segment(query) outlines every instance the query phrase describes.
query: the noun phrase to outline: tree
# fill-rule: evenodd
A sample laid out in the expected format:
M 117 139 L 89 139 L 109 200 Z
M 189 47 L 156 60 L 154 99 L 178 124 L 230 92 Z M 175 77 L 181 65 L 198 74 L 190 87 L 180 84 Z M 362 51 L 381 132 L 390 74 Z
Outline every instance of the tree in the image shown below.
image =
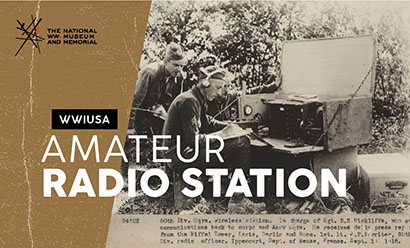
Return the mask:
M 153 1 L 147 31 L 142 59 L 149 62 L 163 58 L 166 43 L 173 41 L 179 42 L 189 54 L 188 63 L 185 69 L 188 73 L 187 83 L 193 86 L 197 81 L 199 67 L 218 62 L 225 65 L 235 76 L 236 89 L 240 91 L 242 82 L 246 82 L 247 88 L 262 84 L 271 76 L 268 68 L 273 67 L 275 76 L 279 74 L 281 48 L 284 40 L 324 38 L 368 34 L 375 34 L 377 38 L 376 80 L 373 101 L 373 138 L 371 144 L 361 147 L 360 152 L 372 153 L 402 151 L 406 146 L 406 128 L 409 124 L 410 94 L 409 67 L 407 38 L 403 32 L 404 28 L 400 16 L 386 10 L 380 17 L 368 9 L 364 12 L 360 12 L 355 3 L 325 3 L 236 1 L 228 2 L 170 2 L 166 3 Z

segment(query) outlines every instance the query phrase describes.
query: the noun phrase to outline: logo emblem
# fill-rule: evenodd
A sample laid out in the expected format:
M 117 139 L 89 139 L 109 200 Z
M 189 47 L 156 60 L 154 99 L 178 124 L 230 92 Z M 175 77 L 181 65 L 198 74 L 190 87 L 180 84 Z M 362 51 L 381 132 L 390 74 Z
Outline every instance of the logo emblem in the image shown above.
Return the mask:
M 43 18 L 39 18 L 37 22 L 36 19 L 38 18 L 34 18 L 32 14 L 31 17 L 31 23 L 26 27 L 24 21 L 22 24 L 18 19 L 17 21 L 19 25 L 17 28 L 18 30 L 22 31 L 21 35 L 15 39 L 24 40 L 14 56 L 17 56 L 20 51 L 28 41 L 31 41 L 33 45 L 37 48 L 39 53 L 40 53 L 40 49 L 39 42 L 44 40 L 44 38 L 43 38 L 38 35 L 39 31 L 39 27 L 38 27 L 42 19 Z

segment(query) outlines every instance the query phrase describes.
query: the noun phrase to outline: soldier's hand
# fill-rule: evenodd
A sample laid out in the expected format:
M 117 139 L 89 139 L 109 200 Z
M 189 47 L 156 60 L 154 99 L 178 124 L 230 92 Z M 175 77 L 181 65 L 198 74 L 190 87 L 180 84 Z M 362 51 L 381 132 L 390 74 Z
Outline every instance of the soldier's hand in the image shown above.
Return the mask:
M 162 104 L 158 104 L 153 106 L 148 110 L 152 111 L 153 115 L 157 117 L 159 117 L 165 119 L 167 115 L 167 113 L 165 109 Z

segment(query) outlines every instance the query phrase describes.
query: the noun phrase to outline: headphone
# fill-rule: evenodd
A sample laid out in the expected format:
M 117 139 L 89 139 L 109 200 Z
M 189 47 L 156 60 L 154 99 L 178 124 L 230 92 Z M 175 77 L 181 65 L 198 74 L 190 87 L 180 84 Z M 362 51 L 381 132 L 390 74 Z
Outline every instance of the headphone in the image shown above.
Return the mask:
M 209 81 L 213 75 L 214 75 L 218 73 L 224 73 L 225 75 L 225 70 L 223 69 L 217 69 L 209 73 L 202 67 L 199 69 L 204 75 L 205 73 L 206 77 L 207 78 L 205 78 L 201 81 L 201 85 L 206 88 L 208 88 L 210 86 L 210 82 Z
M 200 71 L 206 75 L 206 78 L 201 81 L 201 85 L 206 88 L 208 88 L 210 84 L 209 79 L 210 81 L 210 78 L 213 74 L 212 73 L 208 74 L 202 66 L 200 69 Z
M 201 83 L 203 87 L 208 88 L 210 84 L 209 79 L 204 79 L 204 81 L 203 79 Z

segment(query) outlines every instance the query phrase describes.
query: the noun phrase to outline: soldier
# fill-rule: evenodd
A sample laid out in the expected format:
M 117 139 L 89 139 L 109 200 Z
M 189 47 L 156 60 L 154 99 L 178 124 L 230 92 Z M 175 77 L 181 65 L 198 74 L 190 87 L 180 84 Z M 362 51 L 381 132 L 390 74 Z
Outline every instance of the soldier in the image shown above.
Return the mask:
M 182 48 L 177 44 L 172 42 L 167 46 L 164 60 L 162 62 L 149 64 L 140 71 L 136 85 L 132 109 L 132 119 L 130 123 L 130 128 L 138 129 L 141 123 L 141 118 L 147 117 L 149 123 L 147 124 L 152 127 L 153 134 L 157 134 L 161 133 L 163 121 L 170 104 L 174 98 L 184 90 L 182 71 L 185 62 L 184 60 Z
M 147 134 L 152 135 L 161 133 L 166 114 L 170 104 L 174 98 L 184 90 L 182 68 L 185 64 L 182 48 L 177 44 L 172 42 L 167 46 L 164 60 L 160 62 L 150 64 L 141 69 L 139 73 L 136 85 L 131 114 L 128 129 L 130 129 L 131 133 L 135 132 L 138 134 Z M 128 174 L 129 163 L 122 161 L 121 168 L 121 173 L 126 179 Z M 132 150 L 132 146 L 130 141 L 127 137 L 125 145 L 125 151 L 131 158 Z
M 175 207 L 178 209 L 190 209 L 193 205 L 193 200 L 183 195 L 181 192 L 185 185 L 181 178 L 182 172 L 189 167 L 195 167 L 203 170 L 209 167 L 215 167 L 220 166 L 228 168 L 228 166 L 242 167 L 243 168 L 249 166 L 250 158 L 250 141 L 247 136 L 243 136 L 236 138 L 225 140 L 223 149 L 221 154 L 226 164 L 222 166 L 215 157 L 210 159 L 210 163 L 205 163 L 205 153 L 204 148 L 205 144 L 205 136 L 210 133 L 223 129 L 227 124 L 213 119 L 206 114 L 207 110 L 207 101 L 211 101 L 221 94 L 225 83 L 225 70 L 221 70 L 214 66 L 210 66 L 200 71 L 203 71 L 198 84 L 190 90 L 179 95 L 172 103 L 169 109 L 163 130 L 163 135 L 171 135 L 172 139 L 164 139 L 164 145 L 170 148 L 164 157 L 171 158 L 172 162 L 167 165 L 174 173 L 174 191 Z M 176 139 L 176 135 L 181 135 L 181 149 L 183 157 L 188 158 L 192 157 L 195 144 L 195 137 L 199 136 L 199 156 L 195 161 L 189 164 L 185 164 L 178 159 L 175 152 Z M 219 147 L 219 141 L 211 144 L 211 148 L 215 149 Z

